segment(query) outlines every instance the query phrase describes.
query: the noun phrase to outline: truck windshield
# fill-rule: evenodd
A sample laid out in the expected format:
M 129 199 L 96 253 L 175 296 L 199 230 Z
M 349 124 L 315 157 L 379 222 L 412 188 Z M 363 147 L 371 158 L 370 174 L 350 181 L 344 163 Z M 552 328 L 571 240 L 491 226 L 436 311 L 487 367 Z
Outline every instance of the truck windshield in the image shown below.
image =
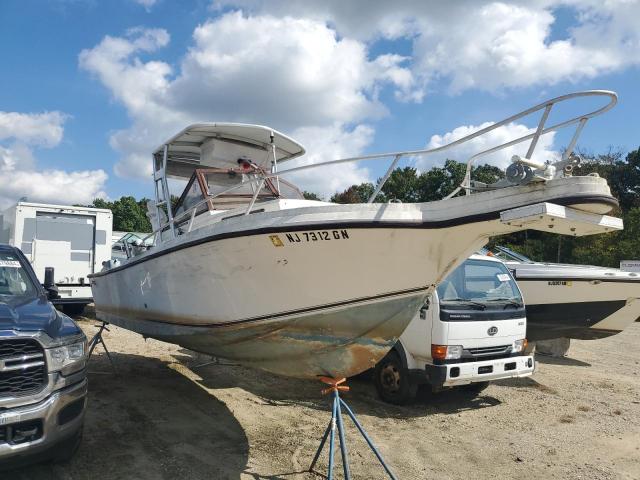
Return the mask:
M 34 296 L 37 294 L 37 290 L 31 279 L 21 263 L 19 258 L 14 254 L 5 252 L 0 252 L 0 298 L 7 301 L 7 297 L 19 297 Z
M 498 307 L 502 309 L 509 305 L 522 306 L 522 299 L 518 288 L 507 268 L 500 262 L 469 259 L 450 274 L 437 288 L 437 293 L 441 304 L 449 306 L 456 304 L 473 309 L 483 308 L 482 309 Z

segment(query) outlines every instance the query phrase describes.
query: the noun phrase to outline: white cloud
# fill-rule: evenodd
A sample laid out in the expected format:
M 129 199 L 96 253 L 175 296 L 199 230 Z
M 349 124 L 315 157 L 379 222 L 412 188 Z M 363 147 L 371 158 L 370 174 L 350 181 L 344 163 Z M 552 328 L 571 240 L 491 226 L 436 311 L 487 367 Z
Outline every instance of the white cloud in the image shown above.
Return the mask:
M 24 144 L 35 145 L 45 147 L 53 147 L 59 144 L 63 135 L 63 126 L 66 116 L 58 111 L 38 113 L 30 113 L 4 112 L 0 111 L 0 141 L 5 140 L 14 140 Z
M 58 203 L 67 205 L 78 204 L 89 204 L 96 198 L 106 198 L 107 196 L 103 189 L 108 175 L 102 170 L 68 172 L 60 170 L 22 171 L 0 171 L 0 208 L 6 208 L 25 195 L 29 201 L 39 202 Z
M 157 0 L 134 0 L 136 3 L 142 6 L 148 11 L 150 11 L 153 6 L 157 3 Z
M 121 155 L 114 172 L 121 177 L 149 178 L 151 171 L 150 151 L 187 124 L 202 121 L 229 121 L 266 124 L 299 138 L 316 159 L 342 156 L 342 150 L 360 154 L 373 138 L 371 123 L 388 113 L 378 96 L 382 88 L 392 88 L 398 101 L 423 102 L 426 92 L 441 87 L 452 93 L 473 89 L 493 91 L 583 79 L 640 64 L 640 33 L 635 21 L 640 15 L 640 2 L 549 0 L 503 2 L 485 1 L 434 2 L 363 0 L 346 2 L 335 0 L 296 2 L 281 0 L 225 0 L 216 3 L 218 16 L 194 28 L 192 44 L 177 65 L 158 60 L 159 50 L 170 42 L 169 33 L 162 29 L 131 29 L 122 37 L 107 36 L 97 45 L 80 53 L 79 66 L 94 75 L 126 109 L 132 125 L 112 133 L 109 145 Z M 331 187 L 321 188 L 322 169 L 298 175 L 302 187 L 327 194 L 349 184 L 370 179 L 368 169 L 346 164 L 324 175 Z M 369 49 L 379 38 L 407 40 L 412 46 L 410 56 L 391 52 L 372 57 Z M 576 14 L 571 26 L 552 42 L 551 35 L 559 5 Z M 474 141 L 469 148 L 489 146 L 490 142 L 528 128 L 523 125 L 510 125 L 495 132 L 487 138 Z M 540 146 L 545 155 L 552 155 L 553 136 L 546 136 Z M 504 167 L 515 148 L 490 160 Z M 451 137 L 478 127 L 470 125 L 448 132 Z M 421 168 L 443 159 L 435 157 L 419 161 Z M 222 10 L 229 5 L 242 7 L 244 12 Z M 470 152 L 460 151 L 454 157 L 464 161 Z
M 384 55 L 370 60 L 366 44 L 342 37 L 324 23 L 308 19 L 280 18 L 269 16 L 246 16 L 239 12 L 231 12 L 197 26 L 193 35 L 193 43 L 175 74 L 167 63 L 141 59 L 140 55 L 165 45 L 169 36 L 164 30 L 135 30 L 123 38 L 106 37 L 94 48 L 82 51 L 79 58 L 80 66 L 95 75 L 127 109 L 132 121 L 130 128 L 116 132 L 110 138 L 111 146 L 123 155 L 115 168 L 117 175 L 145 177 L 151 173 L 150 152 L 164 140 L 190 123 L 201 121 L 227 121 L 266 124 L 293 135 L 312 131 L 325 133 L 312 141 L 322 144 L 322 151 L 336 151 L 334 143 L 341 139 L 358 148 L 363 148 L 362 138 L 371 139 L 371 128 L 361 126 L 365 122 L 386 115 L 386 108 L 378 99 L 378 91 L 385 85 L 394 86 L 398 96 L 412 97 L 414 84 L 411 73 L 404 65 L 408 59 L 397 55 Z M 343 165 L 333 171 L 349 178 L 367 171 Z
M 427 82 L 440 77 L 448 78 L 450 91 L 458 92 L 471 88 L 495 91 L 505 87 L 510 88 L 553 84 L 563 81 L 573 81 L 590 78 L 640 62 L 640 55 L 638 51 L 638 31 L 613 16 L 598 23 L 590 22 L 585 16 L 579 26 L 569 31 L 569 39 L 550 41 L 551 27 L 555 20 L 552 11 L 532 4 L 515 4 L 489 3 L 473 9 L 453 22 L 439 24 L 426 21 L 414 43 L 414 53 L 416 57 L 416 72 Z M 605 35 L 596 40 L 598 29 Z M 616 31 L 619 27 L 626 32 L 622 36 Z
M 448 150 L 418 158 L 416 166 L 421 170 L 426 170 L 434 166 L 443 164 L 446 159 L 451 159 L 465 163 L 475 154 L 532 133 L 536 130 L 517 123 L 510 123 Z M 511 157 L 516 154 L 524 157 L 531 141 L 525 141 L 497 152 L 480 157 L 475 161 L 473 165 L 489 164 L 505 168 L 511 163 Z M 442 135 L 433 135 L 430 139 L 426 148 L 430 149 L 445 145 L 489 126 L 495 122 L 486 122 L 479 125 L 460 126 Z M 555 132 L 551 132 L 539 138 L 532 159 L 542 163 L 548 160 L 557 160 L 560 154 L 553 149 Z
M 32 150 L 26 145 L 19 143 L 15 143 L 8 147 L 4 147 L 0 145 L 0 172 L 6 172 L 20 169 L 25 170 L 33 169 L 35 165 L 35 161 Z
M 374 131 L 370 126 L 360 125 L 349 131 L 342 125 L 337 123 L 328 127 L 301 127 L 293 132 L 293 136 L 304 145 L 309 153 L 303 157 L 286 163 L 281 166 L 280 170 L 318 163 L 323 161 L 360 155 L 373 139 Z M 348 163 L 309 169 L 283 176 L 287 180 L 302 186 L 306 190 L 328 198 L 335 193 L 344 190 L 354 184 L 371 181 L 369 170 L 355 163 Z
M 492 91 L 509 88 L 554 84 L 563 81 L 577 81 L 640 64 L 640 31 L 637 27 L 637 20 L 640 16 L 640 1 L 550 0 L 499 2 L 489 0 L 449 2 L 400 0 L 392 2 L 377 0 L 344 1 L 334 0 L 295 2 L 284 0 L 231 0 L 214 2 L 218 5 L 242 6 L 254 12 L 267 11 L 331 22 L 339 33 L 371 43 L 381 37 L 392 39 L 405 38 L 413 44 L 411 71 L 414 77 L 414 93 L 404 99 L 420 99 L 420 83 L 424 89 L 436 80 L 443 80 L 449 91 L 458 92 L 471 88 Z M 554 9 L 564 7 L 575 14 L 575 23 L 558 39 L 551 40 L 552 28 L 556 20 Z
M 129 30 L 124 38 L 107 36 L 93 49 L 81 51 L 79 58 L 80 66 L 98 76 L 102 83 L 110 89 L 114 98 L 125 105 L 132 116 L 146 116 L 150 118 L 157 114 L 165 114 L 170 113 L 162 109 L 154 108 L 159 104 L 159 99 L 166 91 L 168 84 L 167 77 L 172 73 L 169 65 L 163 62 L 151 61 L 145 63 L 132 55 L 142 53 L 151 53 L 168 44 L 170 37 L 167 30 L 134 28 Z
M 53 148 L 62 141 L 64 130 L 64 121 L 69 117 L 59 112 L 32 113 L 0 112 L 0 141 L 11 141 L 4 145 L 0 144 L 0 208 L 4 209 L 25 195 L 31 201 L 71 204 L 78 203 L 91 203 L 95 197 L 105 198 L 104 185 L 108 176 L 103 170 L 66 172 L 58 169 L 38 169 L 32 148 Z

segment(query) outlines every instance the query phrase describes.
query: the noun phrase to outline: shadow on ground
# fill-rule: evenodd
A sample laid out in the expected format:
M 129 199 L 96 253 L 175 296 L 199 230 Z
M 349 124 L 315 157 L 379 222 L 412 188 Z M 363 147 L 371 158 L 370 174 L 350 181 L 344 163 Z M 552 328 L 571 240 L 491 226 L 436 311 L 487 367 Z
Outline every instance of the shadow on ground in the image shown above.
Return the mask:
M 538 382 L 531 377 L 526 377 L 522 378 L 513 378 L 509 379 L 497 380 L 492 383 L 498 386 L 501 386 L 513 388 L 527 388 L 540 391 L 548 394 L 557 395 L 559 392 L 555 389 Z
M 535 358 L 537 362 L 544 364 L 557 365 L 569 366 L 590 367 L 591 365 L 590 363 L 575 359 L 567 357 L 554 357 L 547 355 L 540 354 L 536 354 Z
M 77 454 L 70 463 L 58 466 L 44 464 L 12 471 L 7 473 L 12 480 L 121 479 L 131 478 L 142 479 L 237 479 L 246 468 L 249 448 L 245 432 L 226 406 L 201 388 L 197 383 L 177 372 L 160 360 L 142 356 L 111 353 L 119 373 L 113 375 L 105 355 L 93 356 L 89 368 L 89 401 L 82 444 Z
M 321 395 L 320 391 L 327 386 L 318 381 L 282 377 L 266 372 L 240 366 L 223 360 L 213 361 L 208 357 L 184 349 L 174 358 L 201 376 L 202 385 L 213 390 L 237 387 L 250 392 L 258 397 L 267 405 L 275 406 L 302 405 L 307 407 L 326 411 L 329 419 L 330 413 L 330 397 Z M 455 414 L 464 411 L 492 407 L 501 403 L 498 399 L 484 394 L 475 395 L 455 389 L 448 390 L 437 394 L 431 394 L 424 389 L 420 390 L 415 401 L 409 405 L 403 406 L 391 405 L 380 400 L 370 377 L 364 374 L 347 380 L 351 390 L 341 396 L 357 414 L 371 415 L 383 418 L 404 418 L 419 417 L 435 414 Z

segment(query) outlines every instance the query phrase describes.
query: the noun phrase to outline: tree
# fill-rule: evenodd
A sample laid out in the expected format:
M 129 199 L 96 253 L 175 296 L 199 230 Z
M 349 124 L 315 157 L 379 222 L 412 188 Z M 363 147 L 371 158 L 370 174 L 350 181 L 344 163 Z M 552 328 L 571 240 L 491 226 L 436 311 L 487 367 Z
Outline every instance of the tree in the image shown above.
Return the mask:
M 625 157 L 622 150 L 610 148 L 607 153 L 596 155 L 590 154 L 583 151 L 578 152 L 584 159 L 575 171 L 575 175 L 586 175 L 592 173 L 596 173 L 607 180 L 614 195 L 619 201 L 622 212 L 626 212 L 635 207 L 640 207 L 640 149 L 629 152 Z
M 341 193 L 337 193 L 332 196 L 330 200 L 331 202 L 344 204 L 351 203 L 366 203 L 374 191 L 374 186 L 370 183 L 363 183 L 359 185 L 353 185 Z
M 477 167 L 473 167 L 471 172 L 471 176 L 472 180 L 480 181 L 487 184 L 491 184 L 501 179 L 505 176 L 504 172 L 498 167 L 486 164 Z
M 314 200 L 321 201 L 321 199 L 316 193 L 305 191 L 303 191 L 303 197 L 308 200 Z
M 124 196 L 117 200 L 111 202 L 101 199 L 95 199 L 91 207 L 108 209 L 112 211 L 113 219 L 113 230 L 120 231 L 132 231 L 144 233 L 151 233 L 151 225 L 149 220 L 146 215 L 147 210 L 146 206 L 148 199 L 143 198 L 137 202 L 133 196 Z
M 376 202 L 384 202 L 395 200 L 406 203 L 422 202 L 440 200 L 455 190 L 465 177 L 466 165 L 453 160 L 446 160 L 444 167 L 434 167 L 427 171 L 419 173 L 415 168 L 411 167 L 398 168 L 393 171 L 383 186 L 381 193 L 376 198 Z M 359 185 L 353 185 L 342 192 L 334 194 L 331 198 L 331 202 L 342 203 L 361 203 L 366 202 L 375 189 L 372 183 L 364 183 Z M 482 181 L 486 183 L 492 183 L 505 176 L 499 168 L 488 165 L 483 165 L 472 169 L 471 175 L 472 179 Z
M 419 186 L 418 179 L 417 170 L 412 167 L 396 168 L 391 174 L 385 183 L 382 188 L 382 192 L 385 198 L 391 200 L 397 200 L 405 203 L 418 201 L 418 190 Z M 378 183 L 382 180 L 379 178 Z
M 434 201 L 442 199 L 455 190 L 460 184 L 464 178 L 466 169 L 465 165 L 454 160 L 446 160 L 443 167 L 433 167 L 430 171 L 422 172 L 419 178 L 419 191 L 418 202 Z
M 626 259 L 640 259 L 640 208 L 633 208 L 627 212 L 623 214 L 624 230 L 599 235 L 576 238 L 571 254 L 572 263 L 591 264 L 614 267 L 619 267 L 620 261 Z

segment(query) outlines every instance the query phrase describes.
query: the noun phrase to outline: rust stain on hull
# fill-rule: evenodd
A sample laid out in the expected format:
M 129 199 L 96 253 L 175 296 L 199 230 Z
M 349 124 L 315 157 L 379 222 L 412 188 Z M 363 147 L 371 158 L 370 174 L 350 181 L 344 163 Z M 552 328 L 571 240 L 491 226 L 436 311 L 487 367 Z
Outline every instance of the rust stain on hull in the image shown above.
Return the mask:
M 116 314 L 102 309 L 97 310 L 98 318 L 150 337 L 177 344 L 192 350 L 232 360 L 249 366 L 266 370 L 277 374 L 301 378 L 310 378 L 322 375 L 338 377 L 355 375 L 374 366 L 396 342 L 423 302 L 425 293 L 411 296 L 391 299 L 324 312 L 278 320 L 210 328 L 162 324 L 156 321 L 140 319 L 120 311 Z

